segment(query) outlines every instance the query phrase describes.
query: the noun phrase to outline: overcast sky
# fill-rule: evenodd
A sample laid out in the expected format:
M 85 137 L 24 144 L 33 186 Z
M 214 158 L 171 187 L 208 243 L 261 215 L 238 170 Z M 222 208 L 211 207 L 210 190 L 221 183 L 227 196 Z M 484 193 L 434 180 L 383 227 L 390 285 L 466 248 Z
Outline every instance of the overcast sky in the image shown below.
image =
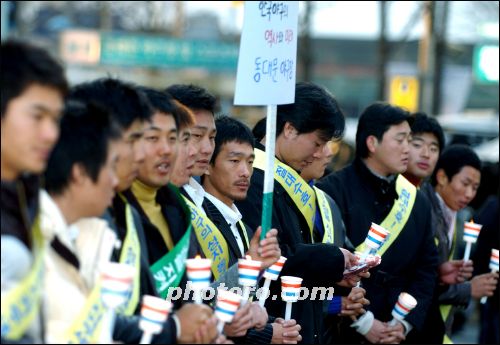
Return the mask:
M 353 2 L 349 1 L 333 1 L 329 2 L 315 2 L 315 7 L 313 19 L 313 36 L 333 36 L 357 38 L 374 38 L 378 35 L 379 26 L 378 11 L 380 2 L 376 1 Z M 496 15 L 491 13 L 491 7 L 468 1 L 450 1 L 448 37 L 451 41 L 475 41 L 481 31 L 488 30 L 498 39 L 498 10 Z M 195 1 L 186 1 L 185 6 L 187 13 L 194 13 L 202 10 L 215 12 L 220 16 L 222 27 L 226 29 L 234 29 L 241 30 L 243 21 L 243 5 L 234 5 L 234 1 L 213 1 L 209 2 Z M 398 39 L 403 37 L 409 22 L 418 10 L 422 3 L 421 1 L 388 1 L 389 18 L 388 23 L 389 38 Z M 423 28 L 421 18 L 415 22 L 410 31 L 410 38 L 420 37 Z M 489 23 L 495 24 L 489 28 L 483 27 Z M 303 3 L 301 1 L 299 11 L 303 10 Z

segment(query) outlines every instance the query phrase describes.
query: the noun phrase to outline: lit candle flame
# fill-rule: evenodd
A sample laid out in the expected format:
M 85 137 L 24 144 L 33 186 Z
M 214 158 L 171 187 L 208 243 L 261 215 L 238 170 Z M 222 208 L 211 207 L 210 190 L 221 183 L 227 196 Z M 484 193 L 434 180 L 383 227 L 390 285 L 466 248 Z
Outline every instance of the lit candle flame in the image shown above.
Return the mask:
M 198 253 L 195 257 L 195 259 L 201 259 L 201 257 Z

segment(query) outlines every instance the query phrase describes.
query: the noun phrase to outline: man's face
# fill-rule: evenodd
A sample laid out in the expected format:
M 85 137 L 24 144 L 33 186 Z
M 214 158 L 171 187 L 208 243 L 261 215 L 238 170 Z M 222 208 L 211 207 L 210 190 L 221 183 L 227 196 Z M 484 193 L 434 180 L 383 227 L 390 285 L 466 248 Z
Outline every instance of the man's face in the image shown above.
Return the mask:
M 207 171 L 215 146 L 215 140 L 216 130 L 214 116 L 209 111 L 203 110 L 193 110 L 195 117 L 195 124 L 191 129 L 191 134 L 194 144 L 197 149 L 197 158 L 192 172 L 193 176 L 202 176 Z
M 97 180 L 94 182 L 89 176 L 85 176 L 82 183 L 78 185 L 79 190 L 78 194 L 82 204 L 80 208 L 83 212 L 82 217 L 97 217 L 102 215 L 106 209 L 111 205 L 118 183 L 118 179 L 116 173 L 116 165 L 118 158 L 118 150 L 120 145 L 120 141 L 113 141 L 108 146 L 108 155 L 105 165 L 101 167 Z
M 372 152 L 373 161 L 377 168 L 378 172 L 386 176 L 393 174 L 402 173 L 406 171 L 409 159 L 409 144 L 410 128 L 409 123 L 405 121 L 400 124 L 391 126 L 384 134 L 382 140 L 380 141 L 375 138 L 374 152 Z
M 117 187 L 117 191 L 120 192 L 129 188 L 134 180 L 138 175 L 140 165 L 144 162 L 145 155 L 144 150 L 144 143 L 142 139 L 144 132 L 144 128 L 147 123 L 145 123 L 140 120 L 135 120 L 129 128 L 122 133 L 122 137 L 118 144 L 118 160 L 116 166 L 116 171 L 119 182 Z
M 157 111 L 153 116 L 151 124 L 147 125 L 144 134 L 144 143 L 145 157 L 144 162 L 139 168 L 139 172 L 138 179 L 145 184 L 154 188 L 159 188 L 168 184 L 170 180 L 170 178 L 177 153 L 177 131 L 175 121 L 171 114 L 165 114 Z
M 208 169 L 209 174 L 205 177 L 209 186 L 206 190 L 228 205 L 232 205 L 235 200 L 242 200 L 246 198 L 248 190 L 250 186 L 250 181 L 253 171 L 254 152 L 252 146 L 247 143 L 241 143 L 234 141 L 222 144 L 221 149 L 214 162 Z
M 327 141 L 321 138 L 319 130 L 308 133 L 298 134 L 298 132 L 291 124 L 286 123 L 283 132 L 279 135 L 282 139 L 282 144 L 280 148 L 280 160 L 297 171 L 301 171 L 307 166 L 311 164 L 315 159 L 319 159 L 321 156 Z
M 188 183 L 193 171 L 197 157 L 198 150 L 197 146 L 193 141 L 190 127 L 185 127 L 180 131 L 178 143 L 178 153 L 173 167 L 173 171 L 171 177 L 171 182 L 176 186 L 180 187 Z
M 301 177 L 306 181 L 308 181 L 321 178 L 324 174 L 325 170 L 332 160 L 334 153 L 334 147 L 335 143 L 330 141 L 324 147 L 319 157 L 314 159 L 312 163 L 306 166 L 301 172 Z
M 1 120 L 1 172 L 3 180 L 12 180 L 17 178 L 20 174 L 25 172 L 39 174 L 44 171 L 51 151 L 59 136 L 59 122 L 63 108 L 63 97 L 59 91 L 53 88 L 37 84 L 32 84 L 19 96 L 11 100 L 7 106 L 4 116 Z
M 409 160 L 407 172 L 416 177 L 423 179 L 429 177 L 432 173 L 439 157 L 439 142 L 435 135 L 431 133 L 416 133 L 411 135 L 409 149 Z
M 470 166 L 464 166 L 459 172 L 452 177 L 451 182 L 442 169 L 437 172 L 437 184 L 436 188 L 448 207 L 455 211 L 457 211 L 465 207 L 473 200 L 477 193 L 479 187 L 481 175 L 480 171 Z

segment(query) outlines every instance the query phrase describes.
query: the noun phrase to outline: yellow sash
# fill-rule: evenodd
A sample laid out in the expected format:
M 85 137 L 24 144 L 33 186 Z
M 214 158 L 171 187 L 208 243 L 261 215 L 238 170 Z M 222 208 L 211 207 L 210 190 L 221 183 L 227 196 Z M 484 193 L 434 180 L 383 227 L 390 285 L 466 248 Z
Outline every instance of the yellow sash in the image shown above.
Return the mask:
M 440 312 L 445 328 L 445 332 L 443 340 L 443 344 L 453 344 L 453 342 L 450 337 L 446 334 L 446 326 L 447 320 L 450 314 L 452 309 L 452 305 L 451 305 L 444 304 L 440 305 Z M 448 260 L 452 260 L 453 259 L 456 242 L 456 238 L 457 234 L 456 224 L 455 223 L 455 228 L 454 235 L 452 243 L 451 250 L 449 255 Z M 437 245 L 438 239 L 436 236 L 435 240 Z
M 126 202 L 125 210 L 127 229 L 127 233 L 122 248 L 119 262 L 135 267 L 135 274 L 132 293 L 127 303 L 118 309 L 118 312 L 127 316 L 133 315 L 139 302 L 140 288 L 140 260 L 141 250 L 138 237 L 137 232 L 132 214 L 131 206 Z
M 2 293 L 1 298 L 1 336 L 6 339 L 13 340 L 18 340 L 23 336 L 39 312 L 43 281 L 43 260 L 44 252 L 43 248 L 44 244 L 40 229 L 39 218 L 37 218 L 34 223 L 32 231 L 33 235 L 33 253 L 34 261 L 31 269 L 27 276 L 18 284 L 6 293 Z
M 70 327 L 65 336 L 66 342 L 70 344 L 99 343 L 103 317 L 106 313 L 106 309 L 101 298 L 101 283 L 99 279 L 89 295 L 85 304 L 81 311 Z
M 416 187 L 407 180 L 403 175 L 399 174 L 396 181 L 396 191 L 399 197 L 395 202 L 390 212 L 380 225 L 390 232 L 389 237 L 377 252 L 381 257 L 397 238 L 401 232 L 410 216 L 416 197 L 417 191 Z M 366 246 L 364 242 L 355 249 L 360 252 L 364 252 Z
M 316 193 L 317 198 L 321 216 L 322 218 L 324 229 L 324 235 L 322 243 L 326 243 L 333 244 L 334 242 L 334 225 L 332 215 L 333 215 L 329 204 L 324 192 L 315 186 L 313 188 Z M 314 244 L 313 236 L 312 231 L 311 234 L 312 241 Z
M 187 198 L 183 197 L 191 212 L 191 223 L 195 231 L 196 236 L 206 257 L 212 259 L 212 272 L 216 280 L 226 272 L 228 268 L 229 258 L 229 254 L 227 244 L 221 232 L 205 214 L 199 210 L 197 206 Z
M 286 191 L 289 196 L 290 196 L 308 224 L 310 231 L 313 231 L 314 222 L 313 222 L 316 211 L 316 194 L 312 188 L 302 178 L 295 170 L 275 158 L 275 167 L 274 178 Z M 253 167 L 261 170 L 265 170 L 266 164 L 264 151 L 254 148 L 255 158 Z

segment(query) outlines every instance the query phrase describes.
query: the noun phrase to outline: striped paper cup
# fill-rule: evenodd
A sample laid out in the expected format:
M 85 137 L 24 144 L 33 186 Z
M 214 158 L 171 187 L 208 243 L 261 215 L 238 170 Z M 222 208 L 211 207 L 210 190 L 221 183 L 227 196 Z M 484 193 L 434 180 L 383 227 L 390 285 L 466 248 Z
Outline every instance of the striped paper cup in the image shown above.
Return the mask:
M 152 334 L 157 334 L 161 332 L 164 324 L 168 316 L 172 309 L 172 303 L 169 301 L 164 299 L 149 295 L 144 295 L 142 298 L 141 317 L 139 323 L 139 328 L 145 332 Z
M 465 242 L 476 243 L 480 232 L 483 225 L 472 222 L 464 222 L 464 232 L 463 239 Z
M 218 289 L 218 293 L 216 305 L 215 310 L 215 314 L 220 321 L 228 323 L 231 322 L 240 305 L 242 298 L 241 296 L 232 292 L 222 289 Z
M 389 233 L 386 229 L 379 225 L 374 223 L 372 223 L 369 231 L 365 240 L 365 245 L 370 248 L 376 250 L 378 250 L 383 244 L 387 238 L 387 237 Z
M 301 278 L 290 276 L 282 276 L 281 279 L 282 290 L 281 295 L 283 301 L 288 302 L 297 302 L 300 293 L 301 283 L 303 279 Z
M 282 256 L 281 256 L 279 260 L 274 264 L 267 268 L 262 276 L 266 279 L 275 280 L 277 280 L 284 265 L 287 259 L 286 257 Z
M 103 267 L 101 273 L 101 297 L 105 306 L 113 309 L 118 307 L 126 302 L 130 296 L 135 272 L 135 268 L 129 265 L 112 262 L 107 262 Z
M 247 259 L 238 259 L 238 272 L 239 276 L 238 280 L 240 285 L 252 287 L 256 285 L 261 268 L 263 262 Z
M 399 296 L 395 306 L 394 307 L 392 311 L 392 316 L 396 319 L 401 320 L 405 318 L 408 314 L 417 304 L 417 302 L 415 298 L 409 294 L 404 292 L 402 292 Z
M 491 252 L 491 256 L 489 266 L 490 269 L 494 271 L 499 271 L 499 250 L 497 249 L 492 249 Z
M 188 281 L 190 281 L 191 287 L 198 290 L 209 287 L 211 280 L 211 259 L 196 257 L 198 258 L 188 259 L 186 261 L 186 269 Z

